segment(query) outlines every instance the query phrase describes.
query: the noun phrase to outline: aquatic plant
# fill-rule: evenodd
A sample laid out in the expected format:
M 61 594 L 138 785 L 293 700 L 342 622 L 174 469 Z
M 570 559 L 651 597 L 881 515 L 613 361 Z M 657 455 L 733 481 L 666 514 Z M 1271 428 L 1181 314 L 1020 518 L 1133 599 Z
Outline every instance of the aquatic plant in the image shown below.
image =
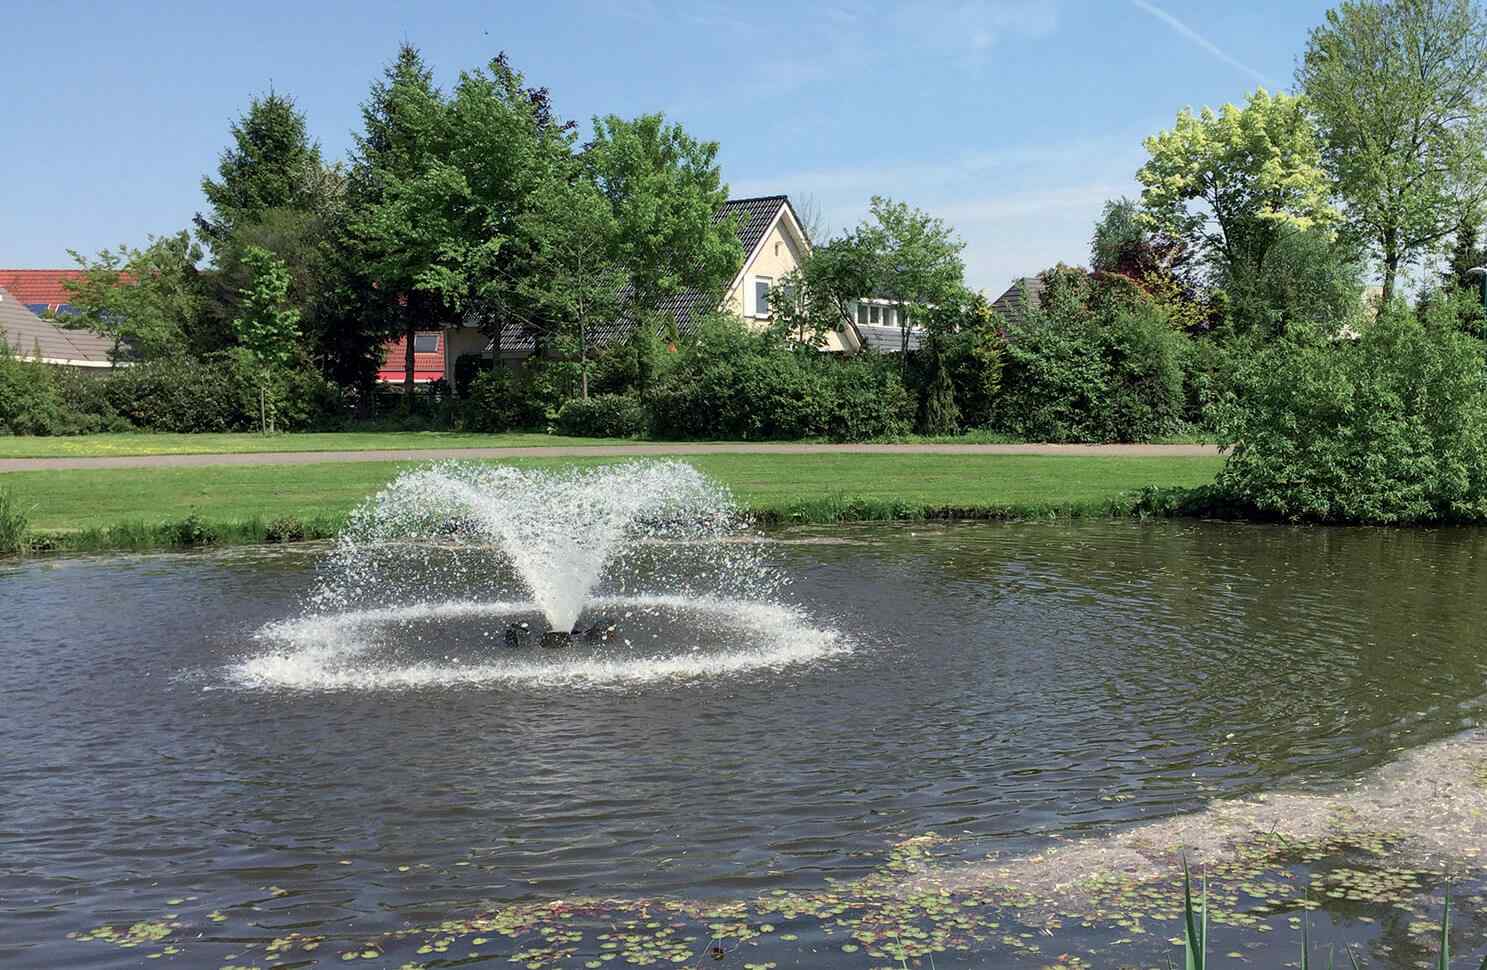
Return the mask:
M 10 489 L 0 487 L 0 555 L 18 554 L 26 550 L 29 528 L 29 516 L 19 505 L 18 501 Z

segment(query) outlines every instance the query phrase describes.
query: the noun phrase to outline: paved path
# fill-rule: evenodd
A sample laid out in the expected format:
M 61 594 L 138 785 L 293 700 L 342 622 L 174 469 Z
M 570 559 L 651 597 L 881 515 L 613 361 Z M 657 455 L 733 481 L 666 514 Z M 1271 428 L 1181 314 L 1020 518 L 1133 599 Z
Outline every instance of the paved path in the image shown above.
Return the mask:
M 484 459 L 606 457 L 725 454 L 853 454 L 1056 455 L 1122 457 L 1183 457 L 1218 456 L 1218 448 L 1210 445 L 1188 445 L 928 444 L 661 443 L 638 443 L 634 445 L 464 448 L 454 449 L 184 454 L 109 457 L 25 458 L 0 459 L 0 471 L 191 467 L 235 465 L 292 465 L 334 462 L 424 461 L 443 459 Z

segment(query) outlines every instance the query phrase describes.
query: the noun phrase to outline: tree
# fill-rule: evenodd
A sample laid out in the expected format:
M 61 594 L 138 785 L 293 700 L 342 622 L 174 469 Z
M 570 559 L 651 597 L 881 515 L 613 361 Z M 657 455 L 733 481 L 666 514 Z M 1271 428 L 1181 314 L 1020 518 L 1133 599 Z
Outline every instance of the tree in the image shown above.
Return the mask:
M 1487 117 L 1487 18 L 1473 0 L 1348 0 L 1327 14 L 1325 25 L 1314 29 L 1296 77 L 1323 132 L 1325 166 L 1344 205 L 1347 230 L 1369 246 L 1381 265 L 1385 303 L 1393 297 L 1399 271 L 1451 234 L 1460 223 L 1461 213 L 1487 199 L 1487 159 L 1483 152 Z
M 322 181 L 327 175 L 318 144 L 309 139 L 304 115 L 296 107 L 292 99 L 272 90 L 265 96 L 251 99 L 247 112 L 231 125 L 232 146 L 222 153 L 218 167 L 218 179 L 202 178 L 201 187 L 212 210 L 209 215 L 197 214 L 194 221 L 202 238 L 215 250 L 224 245 L 240 223 L 257 221 L 265 211 L 277 209 L 314 210 L 323 193 Z
M 1224 292 L 1224 321 L 1231 333 L 1243 336 L 1253 334 L 1267 340 L 1283 336 L 1300 324 L 1332 336 L 1361 330 L 1363 310 L 1362 265 L 1345 243 L 1323 232 L 1289 229 L 1273 244 L 1269 258 L 1259 268 L 1243 263 L 1220 281 Z
M 820 347 L 825 344 L 828 333 L 851 325 L 853 308 L 857 300 L 871 292 L 874 253 L 859 245 L 854 237 L 846 236 L 816 246 L 805 255 L 796 269 L 787 275 L 770 292 L 771 318 L 776 328 L 798 342 Z
M 262 431 L 267 432 L 273 429 L 273 408 L 270 390 L 280 372 L 291 364 L 299 353 L 301 336 L 299 326 L 300 312 L 289 304 L 291 275 L 284 262 L 266 249 L 254 246 L 244 251 L 243 259 L 251 274 L 250 282 L 241 291 L 240 316 L 233 321 L 233 328 L 250 369 L 256 373 L 260 388 L 260 417 Z
M 1448 289 L 1469 289 L 1476 293 L 1480 291 L 1481 281 L 1468 275 L 1471 270 L 1487 264 L 1487 248 L 1482 245 L 1482 217 L 1476 210 L 1468 210 L 1460 219 L 1453 233 L 1453 243 L 1446 268 L 1442 274 L 1442 283 Z
M 441 228 L 447 235 L 427 278 L 462 324 L 479 326 L 499 344 L 506 325 L 514 317 L 540 338 L 547 335 L 541 315 L 552 303 L 534 303 L 534 293 L 552 294 L 551 287 L 533 277 L 554 270 L 540 247 L 556 243 L 575 214 L 548 210 L 572 204 L 585 205 L 598 196 L 594 189 L 576 196 L 570 190 L 582 176 L 571 153 L 573 124 L 556 120 L 545 89 L 525 87 L 523 78 L 501 54 L 481 70 L 463 72 L 447 107 L 444 154 L 438 161 L 454 176 L 446 182 L 447 196 L 436 203 L 449 213 Z M 611 247 L 613 232 L 605 231 L 602 247 Z M 586 256 L 596 251 L 585 243 Z
M 121 245 L 115 251 L 103 250 L 92 261 L 75 251 L 68 251 L 82 271 L 80 278 L 63 281 L 75 313 L 57 320 L 64 328 L 89 330 L 113 341 L 111 358 L 145 360 L 181 354 L 192 348 L 193 339 L 202 317 L 205 299 L 197 267 L 203 253 L 184 230 L 172 236 L 151 237 L 143 250 Z
M 915 429 L 921 434 L 934 436 L 955 434 L 959 428 L 960 413 L 955 401 L 955 389 L 947 362 L 943 336 L 933 332 L 926 337 L 920 353 L 925 359 L 930 373 L 920 399 Z
M 617 233 L 616 260 L 624 269 L 630 286 L 628 312 L 638 321 L 655 320 L 667 298 L 689 289 L 715 294 L 718 300 L 744 259 L 733 222 L 716 218 L 728 195 L 717 164 L 718 143 L 696 141 L 679 125 L 667 124 L 661 114 L 626 120 L 613 115 L 595 120 L 593 139 L 581 152 L 589 176 L 612 208 Z
M 1173 237 L 1152 232 L 1137 201 L 1124 197 L 1106 202 L 1091 239 L 1091 269 L 1097 272 L 1115 273 L 1140 282 L 1154 275 L 1175 276 L 1187 262 L 1190 254 L 1182 241 Z
M 913 317 L 938 304 L 960 301 L 964 294 L 964 264 L 961 254 L 966 246 L 943 221 L 907 204 L 875 195 L 870 202 L 870 219 L 861 224 L 852 237 L 852 244 L 864 253 L 859 259 L 867 275 L 866 289 L 857 296 L 884 296 L 909 311 L 898 313 L 901 334 L 901 352 L 907 356 Z
M 1204 255 L 1213 271 L 1230 274 L 1242 263 L 1261 268 L 1271 247 L 1286 229 L 1326 229 L 1338 218 L 1328 201 L 1329 182 L 1323 169 L 1316 131 L 1300 98 L 1257 88 L 1242 108 L 1229 104 L 1216 112 L 1206 108 L 1196 115 L 1184 108 L 1172 130 L 1161 132 L 1144 141 L 1150 158 L 1136 175 L 1142 186 L 1143 220 L 1151 230 L 1171 235 L 1193 251 Z
M 419 326 L 440 322 L 447 314 L 442 294 L 448 285 L 437 269 L 449 237 L 447 200 L 462 190 L 459 174 L 440 161 L 446 151 L 447 107 L 417 49 L 405 43 L 363 106 L 363 130 L 357 137 L 348 192 L 348 211 L 345 238 L 346 254 L 359 274 L 355 294 L 361 310 L 387 337 L 401 333 L 406 339 L 404 387 L 410 407 L 414 380 L 414 336 Z
M 617 244 L 617 223 L 610 205 L 594 185 L 581 177 L 568 181 L 555 181 L 544 187 L 534 201 L 533 210 L 524 228 L 533 248 L 531 271 L 520 283 L 520 292 L 532 302 L 544 319 L 556 324 L 561 350 L 575 352 L 579 362 L 581 398 L 589 399 L 590 330 L 595 322 L 614 321 L 625 280 L 625 269 L 612 258 Z

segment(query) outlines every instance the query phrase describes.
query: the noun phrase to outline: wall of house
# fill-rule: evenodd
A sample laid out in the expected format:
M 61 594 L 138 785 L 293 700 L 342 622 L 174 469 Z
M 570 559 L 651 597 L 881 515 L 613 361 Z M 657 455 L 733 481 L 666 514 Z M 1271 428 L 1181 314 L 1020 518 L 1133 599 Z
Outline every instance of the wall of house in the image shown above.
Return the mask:
M 729 291 L 722 304 L 722 309 L 743 319 L 749 324 L 761 329 L 768 324 L 768 318 L 757 315 L 753 305 L 754 282 L 755 277 L 768 277 L 774 286 L 800 266 L 804 254 L 784 228 L 784 219 L 778 221 L 771 230 L 753 263 L 746 267 L 739 284 Z M 827 343 L 823 350 L 841 352 L 854 352 L 857 348 L 856 342 L 848 335 L 833 333 L 827 335 Z

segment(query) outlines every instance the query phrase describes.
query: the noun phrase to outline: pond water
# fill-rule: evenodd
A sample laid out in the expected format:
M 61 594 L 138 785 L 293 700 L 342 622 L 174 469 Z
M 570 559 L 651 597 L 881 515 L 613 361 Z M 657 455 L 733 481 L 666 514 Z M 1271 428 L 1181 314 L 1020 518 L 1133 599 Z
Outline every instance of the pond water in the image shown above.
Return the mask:
M 935 965 L 1164 965 L 1181 925 L 1156 901 L 1134 937 L 1126 914 L 999 896 L 975 884 L 987 856 L 1056 872 L 1048 848 L 1287 789 L 1347 802 L 1368 772 L 1476 728 L 1486 695 L 1487 533 L 1283 528 L 1202 523 L 1089 523 L 854 527 L 774 533 L 758 555 L 784 576 L 781 650 L 750 663 L 722 662 L 765 634 L 722 613 L 694 614 L 630 594 L 590 610 L 616 639 L 552 652 L 500 642 L 521 610 L 389 610 L 355 669 L 287 665 L 264 625 L 303 615 L 325 548 L 26 561 L 0 574 L 0 961 L 28 967 L 135 966 L 148 958 L 192 966 L 479 960 L 537 965 L 713 964 L 708 952 L 742 966 L 896 966 L 928 955 L 902 940 L 884 950 L 882 927 L 941 943 Z M 1480 882 L 1468 863 L 1447 878 L 1394 860 L 1408 891 L 1344 893 L 1312 916 L 1318 941 L 1356 943 L 1369 966 L 1411 966 L 1428 956 L 1432 908 L 1451 890 L 1462 958 L 1480 942 Z M 1216 952 L 1269 965 L 1296 958 L 1295 904 L 1214 929 Z M 1302 852 L 1231 874 L 1253 882 L 1263 867 L 1301 889 L 1327 860 Z M 937 895 L 957 903 L 953 918 L 901 895 L 951 873 Z M 696 663 L 659 663 L 660 643 L 682 644 Z M 308 649 L 345 631 L 312 626 L 295 633 Z M 418 601 L 413 589 L 384 605 Z

